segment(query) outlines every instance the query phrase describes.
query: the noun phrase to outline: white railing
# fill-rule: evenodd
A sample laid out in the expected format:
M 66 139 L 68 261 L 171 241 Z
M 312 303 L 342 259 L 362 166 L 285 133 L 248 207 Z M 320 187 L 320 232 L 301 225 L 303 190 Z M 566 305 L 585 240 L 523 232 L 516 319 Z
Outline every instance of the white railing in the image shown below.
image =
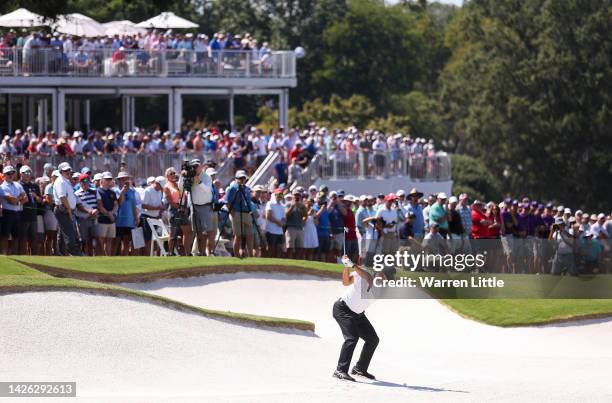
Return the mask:
M 86 77 L 193 77 L 296 78 L 296 59 L 293 51 L 273 51 L 260 56 L 258 52 L 253 50 L 213 50 L 206 52 L 197 52 L 193 50 L 177 49 L 156 50 L 128 49 L 121 51 L 113 51 L 112 49 L 78 50 L 67 52 L 54 48 L 40 48 L 34 49 L 13 48 L 0 50 L 0 77 L 5 76 L 63 76 Z

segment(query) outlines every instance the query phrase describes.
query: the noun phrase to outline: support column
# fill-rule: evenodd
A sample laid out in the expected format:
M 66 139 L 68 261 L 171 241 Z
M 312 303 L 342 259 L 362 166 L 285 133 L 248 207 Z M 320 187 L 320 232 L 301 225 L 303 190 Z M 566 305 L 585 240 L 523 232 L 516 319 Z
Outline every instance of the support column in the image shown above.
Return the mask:
M 32 126 L 33 129 L 35 125 L 35 105 L 36 103 L 35 96 L 31 95 L 30 94 L 27 98 L 27 121 L 25 126 Z
M 284 127 L 287 131 L 288 127 L 288 116 L 289 102 L 288 89 L 283 89 L 279 96 L 279 126 Z
M 80 106 L 82 101 L 80 99 L 76 98 L 77 99 L 73 99 L 72 106 L 73 104 L 73 118 L 72 125 L 74 130 L 81 130 L 81 110 Z
M 135 98 L 134 96 L 130 96 L 129 101 L 129 112 L 130 110 L 129 119 L 129 125 L 130 123 L 129 130 L 133 130 L 136 125 L 135 120 Z
M 122 128 L 124 132 L 133 130 L 134 122 L 133 124 L 134 118 L 134 114 L 133 110 L 134 104 L 134 97 L 129 95 L 122 95 Z
M 27 99 L 28 101 L 28 95 L 22 95 L 21 98 L 21 127 L 20 127 L 23 131 L 27 125 L 27 110 L 28 104 Z
M 40 133 L 46 131 L 47 123 L 47 107 L 46 98 L 42 98 L 38 100 L 37 105 L 38 125 L 37 129 L 37 133 Z
M 173 112 L 172 116 L 173 118 L 172 131 L 177 132 L 181 132 L 182 118 L 182 94 L 179 92 L 173 89 Z
M 90 115 L 91 109 L 91 104 L 90 99 L 86 99 L 84 102 L 84 117 L 87 134 L 91 131 L 91 113 Z
M 11 136 L 13 132 L 12 123 L 12 98 L 10 93 L 8 94 L 7 95 L 7 117 L 8 121 L 7 124 L 8 132 Z
M 65 129 L 66 121 L 66 95 L 64 91 L 58 90 L 57 95 L 57 107 L 56 128 L 57 126 L 56 132 L 59 136 Z
M 235 127 L 235 118 L 234 99 L 234 95 L 233 90 L 230 94 L 229 101 L 229 118 L 230 128 L 232 131 Z
M 74 109 L 73 105 L 75 100 L 71 97 L 66 98 L 66 106 L 65 106 L 67 114 L 67 119 L 66 117 L 65 121 L 68 127 L 72 127 L 74 130 Z
M 174 117 L 173 119 L 174 111 L 174 107 L 173 109 L 174 101 L 174 90 L 172 90 L 168 95 L 168 119 L 167 117 L 168 125 L 168 131 L 170 132 L 174 132 Z

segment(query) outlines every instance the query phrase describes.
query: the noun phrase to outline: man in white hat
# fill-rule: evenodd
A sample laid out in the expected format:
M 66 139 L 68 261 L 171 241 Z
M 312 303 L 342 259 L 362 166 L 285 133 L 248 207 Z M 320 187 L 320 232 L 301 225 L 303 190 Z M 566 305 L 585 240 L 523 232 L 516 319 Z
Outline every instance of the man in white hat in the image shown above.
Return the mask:
M 43 216 L 44 228 L 43 255 L 48 256 L 54 254 L 59 254 L 57 246 L 57 240 L 58 222 L 54 212 L 55 203 L 54 205 L 53 183 L 61 176 L 58 170 L 53 170 L 50 175 L 50 182 L 43 187 L 43 201 L 44 211 Z
M 235 176 L 235 181 L 228 187 L 224 198 L 229 211 L 234 235 L 233 244 L 233 252 L 235 257 L 250 257 L 253 249 L 253 225 L 252 212 L 251 191 L 246 184 L 247 176 L 245 170 L 237 170 Z M 247 243 L 245 248 L 243 242 Z
M 53 186 L 55 209 L 54 213 L 57 219 L 60 233 L 63 245 L 59 245 L 60 251 L 66 252 L 73 256 L 82 256 L 82 253 L 77 231 L 75 227 L 74 212 L 76 208 L 78 199 L 75 195 L 73 186 L 71 182 L 72 172 L 71 166 L 67 162 L 59 163 L 58 169 L 60 176 L 55 181 Z
M 449 218 L 448 213 L 446 206 L 446 202 L 448 198 L 444 191 L 437 194 L 436 202 L 430 207 L 429 212 L 429 221 L 430 225 L 434 222 L 439 224 L 439 232 L 442 237 L 447 238 L 449 226 L 448 223 Z
M 29 254 L 38 256 L 41 237 L 38 230 L 38 215 L 42 215 L 42 209 L 38 209 L 42 206 L 42 197 L 39 185 L 33 182 L 33 177 L 31 168 L 24 164 L 19 171 L 21 184 L 27 197 L 27 201 L 23 205 L 23 210 L 21 214 L 21 221 L 19 227 L 19 253 L 23 255 Z
M 200 255 L 212 255 L 215 241 L 216 229 L 213 225 L 213 189 L 212 191 L 213 184 L 212 179 L 206 172 L 205 167 L 199 159 L 194 159 L 189 163 L 195 170 L 195 175 L 193 179 L 191 189 L 188 189 L 191 199 L 192 219 L 192 230 L 197 235 L 198 247 Z M 183 190 L 184 178 L 184 172 L 178 182 L 179 189 Z
M 2 254 L 18 254 L 18 241 L 19 229 L 23 205 L 28 199 L 22 186 L 16 179 L 16 171 L 13 166 L 9 165 L 3 167 L 4 181 L 0 186 L 0 196 L 3 213 L 1 231 L 1 238 Z M 13 239 L 10 252 L 8 242 L 9 236 Z
M 162 189 L 166 182 L 165 178 L 162 175 L 157 177 L 152 177 L 150 182 L 148 181 L 148 185 L 143 194 L 142 206 L 143 210 L 140 219 L 140 224 L 143 228 L 143 232 L 145 241 L 145 247 L 143 250 L 143 256 L 149 253 L 151 245 L 152 231 L 148 223 L 148 219 L 157 219 L 161 218 L 162 211 L 164 210 Z

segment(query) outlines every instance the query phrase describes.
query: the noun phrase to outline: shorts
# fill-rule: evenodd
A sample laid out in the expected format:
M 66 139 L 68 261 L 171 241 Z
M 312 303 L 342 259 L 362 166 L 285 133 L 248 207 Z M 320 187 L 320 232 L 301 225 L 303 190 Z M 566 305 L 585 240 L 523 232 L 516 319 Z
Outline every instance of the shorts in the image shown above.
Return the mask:
M 288 227 L 286 233 L 286 245 L 287 249 L 294 249 L 303 248 L 304 244 L 304 232 L 303 228 Z
M 319 253 L 328 253 L 331 249 L 331 239 L 329 235 L 318 235 L 319 246 L 318 249 Z
M 385 156 L 383 155 L 374 155 L 374 162 L 376 166 L 380 168 L 384 167 L 385 163 Z
M 235 236 L 241 237 L 251 235 L 253 234 L 253 229 L 252 216 L 248 213 L 242 212 L 244 213 L 235 212 L 231 212 L 231 218 L 232 230 Z
M 140 225 L 143 229 L 143 234 L 145 241 L 149 242 L 152 238 L 152 232 L 151 227 L 146 219 L 151 218 L 155 219 L 155 217 L 149 217 L 145 215 L 141 215 L 140 218 L 139 227 Z
M 344 233 L 335 233 L 337 234 L 332 234 L 333 238 L 332 237 L 331 248 L 334 250 L 338 251 L 342 251 L 344 248 Z
M 81 238 L 83 242 L 85 242 L 93 238 L 96 238 L 98 235 L 97 223 L 93 218 L 89 218 L 85 219 L 78 218 L 77 221 L 79 228 Z
M 125 237 L 129 237 L 131 240 L 131 230 L 134 228 L 126 227 L 116 227 L 116 236 L 120 238 Z
M 17 211 L 8 210 L 4 209 L 3 212 L 1 230 L 1 235 L 4 237 L 12 236 L 13 238 L 17 238 L 19 234 L 19 228 L 20 224 L 21 212 Z
M 266 239 L 269 246 L 273 245 L 277 246 L 282 244 L 284 240 L 283 234 L 273 234 L 269 232 L 266 232 Z
M 208 204 L 209 205 L 192 205 L 192 229 L 194 233 L 201 232 L 199 233 L 214 231 L 215 227 L 213 225 L 212 218 L 213 214 L 212 205 Z
M 38 235 L 37 226 L 37 221 L 22 221 L 18 227 L 18 238 L 21 240 L 26 240 L 35 241 L 39 239 Z
M 98 223 L 98 236 L 102 238 L 115 238 L 116 236 L 116 227 L 115 223 L 107 224 L 102 223 Z
M 170 209 L 169 212 L 169 225 L 171 228 L 176 227 L 184 226 L 185 225 L 189 225 L 189 223 L 188 212 L 184 213 L 182 210 L 180 213 L 178 209 Z
M 514 239 L 512 235 L 508 235 L 510 236 L 505 236 L 501 237 L 502 246 L 505 254 L 507 256 L 511 255 L 513 253 L 514 243 Z
M 359 245 L 358 240 L 354 239 L 355 240 L 345 240 L 345 250 L 347 255 L 350 256 L 358 255 L 359 253 Z
M 54 214 L 51 210 L 46 210 L 43 217 L 44 223 L 44 230 L 47 231 L 57 231 L 58 229 L 58 223 L 57 219 Z

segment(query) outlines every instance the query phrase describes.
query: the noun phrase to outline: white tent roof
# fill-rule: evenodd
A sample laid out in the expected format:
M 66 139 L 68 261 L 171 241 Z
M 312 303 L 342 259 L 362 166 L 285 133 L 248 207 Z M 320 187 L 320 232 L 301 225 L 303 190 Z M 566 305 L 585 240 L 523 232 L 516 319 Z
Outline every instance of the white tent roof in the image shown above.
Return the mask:
M 72 35 L 89 37 L 98 36 L 106 36 L 106 28 L 101 24 L 89 17 L 78 13 L 72 13 L 74 14 L 63 15 L 59 16 L 56 24 L 55 25 L 55 29 L 59 32 Z
M 118 21 L 112 21 L 107 23 L 101 24 L 105 27 L 107 35 L 126 34 L 131 35 L 141 33 L 145 33 L 146 29 L 136 26 L 136 24 L 131 21 L 127 20 L 120 20 Z
M 0 17 L 0 26 L 7 27 L 32 27 L 44 25 L 44 17 L 43 17 L 24 8 L 20 8 L 12 12 L 4 15 Z
M 138 27 L 147 28 L 156 28 L 167 29 L 171 28 L 180 29 L 196 28 L 200 26 L 192 22 L 176 15 L 172 12 L 163 12 L 157 16 L 137 24 Z

